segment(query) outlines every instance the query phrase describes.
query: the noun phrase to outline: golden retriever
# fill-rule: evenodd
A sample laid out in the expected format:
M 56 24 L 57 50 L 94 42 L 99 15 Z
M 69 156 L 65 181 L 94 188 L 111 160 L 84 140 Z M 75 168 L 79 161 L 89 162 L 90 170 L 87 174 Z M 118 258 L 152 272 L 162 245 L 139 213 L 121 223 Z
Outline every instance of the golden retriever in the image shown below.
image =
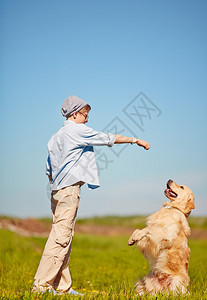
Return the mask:
M 194 196 L 191 190 L 187 186 L 181 185 L 179 186 L 170 179 L 167 183 L 167 188 L 164 193 L 171 202 L 165 202 L 162 208 L 157 212 L 148 217 L 147 222 L 147 227 L 141 230 L 137 229 L 135 230 L 129 239 L 128 245 L 136 244 L 143 254 L 150 262 L 152 270 L 144 279 L 138 281 L 135 287 L 136 295 L 142 295 L 148 293 L 154 294 L 159 293 L 174 294 L 181 293 L 185 294 L 190 280 L 188 273 L 188 268 L 190 253 L 190 249 L 188 246 L 188 238 L 190 234 L 190 228 L 187 219 L 192 209 L 194 209 Z

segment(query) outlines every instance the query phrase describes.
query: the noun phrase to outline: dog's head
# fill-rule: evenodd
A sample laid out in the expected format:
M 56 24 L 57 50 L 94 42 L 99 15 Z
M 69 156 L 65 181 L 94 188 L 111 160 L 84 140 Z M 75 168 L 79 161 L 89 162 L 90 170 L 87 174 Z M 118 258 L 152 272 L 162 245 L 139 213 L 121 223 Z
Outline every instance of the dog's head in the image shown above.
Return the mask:
M 195 208 L 194 201 L 194 196 L 192 192 L 187 186 L 183 185 L 177 185 L 174 181 L 170 180 L 167 183 L 167 188 L 164 192 L 166 197 L 172 201 L 169 204 L 168 202 L 169 205 L 178 209 L 184 213 L 184 214 L 189 215 L 191 211 L 191 210 Z

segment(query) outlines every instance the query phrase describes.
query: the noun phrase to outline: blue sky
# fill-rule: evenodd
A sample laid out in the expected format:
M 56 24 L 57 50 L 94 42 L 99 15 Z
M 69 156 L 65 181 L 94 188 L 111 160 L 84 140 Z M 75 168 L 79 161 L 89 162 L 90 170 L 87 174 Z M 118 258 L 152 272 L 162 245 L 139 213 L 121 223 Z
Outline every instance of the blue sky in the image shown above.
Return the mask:
M 83 187 L 79 213 L 79 217 L 114 214 L 119 215 L 148 214 L 158 210 L 165 199 L 163 192 L 167 180 L 171 178 L 179 184 L 187 184 L 196 196 L 196 208 L 193 215 L 207 215 L 206 191 L 207 169 L 206 148 L 207 76 L 206 0 L 165 1 L 133 1 L 92 1 L 64 1 L 24 1 L 2 0 L 0 5 L 1 25 L 1 145 L 0 153 L 1 161 L 1 199 L 0 214 L 22 217 L 50 216 L 50 205 L 47 179 L 45 175 L 45 163 L 47 156 L 47 143 L 52 134 L 60 128 L 64 120 L 60 113 L 62 102 L 70 95 L 74 94 L 82 98 L 92 106 L 88 126 L 98 130 L 111 128 L 115 130 L 121 123 L 123 132 L 131 136 L 132 134 L 151 143 L 151 149 L 146 151 L 133 145 L 113 147 L 114 152 L 104 147 L 96 149 L 97 161 L 101 170 L 100 175 L 101 187 L 95 191 L 90 191 Z M 125 108 L 137 102 L 139 106 L 143 99 L 153 109 L 148 113 L 140 108 L 139 112 L 145 115 L 141 129 L 133 120 L 136 116 L 127 116 Z M 108 165 L 102 158 L 109 160 Z

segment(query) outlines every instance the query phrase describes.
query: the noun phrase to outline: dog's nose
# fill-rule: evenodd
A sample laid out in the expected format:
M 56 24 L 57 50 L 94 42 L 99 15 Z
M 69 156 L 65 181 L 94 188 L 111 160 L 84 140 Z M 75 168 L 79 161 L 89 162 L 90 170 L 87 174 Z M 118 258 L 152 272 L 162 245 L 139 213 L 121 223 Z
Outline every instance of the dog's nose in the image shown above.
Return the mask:
M 169 179 L 168 181 L 168 185 L 169 184 L 173 182 L 173 180 Z

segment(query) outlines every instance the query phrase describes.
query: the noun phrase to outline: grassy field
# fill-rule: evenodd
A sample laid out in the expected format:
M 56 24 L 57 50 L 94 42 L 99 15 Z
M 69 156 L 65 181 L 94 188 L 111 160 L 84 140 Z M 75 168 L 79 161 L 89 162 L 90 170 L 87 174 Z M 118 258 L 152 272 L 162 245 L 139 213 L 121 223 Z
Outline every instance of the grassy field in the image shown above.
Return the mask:
M 37 268 L 46 239 L 30 237 L 22 237 L 12 232 L 1 229 L 0 232 L 0 299 L 95 299 L 137 299 L 134 295 L 134 284 L 139 277 L 147 274 L 149 270 L 147 262 L 135 247 L 128 247 L 127 242 L 129 236 L 117 236 L 113 237 L 105 236 L 95 236 L 87 234 L 76 234 L 74 238 L 72 253 L 70 261 L 70 268 L 73 281 L 73 288 L 85 294 L 83 297 L 55 296 L 44 294 L 32 294 L 31 289 L 33 278 Z M 178 297 L 157 295 L 157 297 L 145 296 L 140 299 L 207 299 L 207 240 L 190 240 L 191 254 L 189 272 L 191 280 L 189 287 L 190 295 L 184 297 L 180 295 Z M 116 220 L 102 220 L 102 223 L 107 224 L 111 222 L 115 225 L 130 222 L 124 218 L 122 222 L 119 218 Z M 101 219 L 90 221 L 101 223 Z M 140 224 L 144 221 L 140 219 Z M 193 224 L 196 227 L 200 226 Z
M 78 219 L 76 224 L 97 225 L 119 226 L 121 227 L 142 228 L 146 226 L 146 220 L 147 216 L 141 216 L 138 215 L 134 216 L 125 216 L 127 217 L 119 216 L 113 216 L 97 217 L 82 219 Z M 207 217 L 204 217 L 190 216 L 188 222 L 189 220 L 189 224 L 192 229 L 195 228 L 203 229 L 207 230 Z M 51 219 L 49 218 L 40 218 L 38 220 L 47 225 L 51 225 Z

